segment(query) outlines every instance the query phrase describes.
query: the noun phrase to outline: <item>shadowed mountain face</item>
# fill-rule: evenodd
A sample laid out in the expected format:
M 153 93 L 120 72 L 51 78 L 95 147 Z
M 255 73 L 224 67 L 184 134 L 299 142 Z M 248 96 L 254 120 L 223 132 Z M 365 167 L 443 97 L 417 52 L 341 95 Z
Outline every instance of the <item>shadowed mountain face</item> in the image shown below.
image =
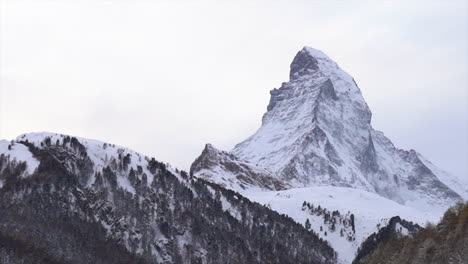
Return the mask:
M 371 125 L 371 112 L 353 78 L 321 51 L 306 47 L 298 52 L 291 65 L 290 80 L 270 92 L 271 99 L 262 120 L 262 125 L 255 134 L 237 145 L 229 154 L 228 158 L 244 163 L 245 170 L 234 170 L 215 162 L 203 165 L 198 161 L 202 160 L 205 153 L 192 165 L 192 172 L 197 176 L 228 186 L 235 186 L 231 179 L 249 177 L 245 171 L 266 171 L 272 177 L 282 182 L 282 184 L 266 185 L 263 179 L 268 177 L 257 177 L 258 187 L 276 190 L 276 186 L 304 187 L 315 186 L 338 186 L 355 188 L 375 193 L 399 203 L 412 206 L 445 208 L 468 194 L 467 187 L 455 178 L 437 168 L 414 150 L 407 151 L 396 148 L 384 134 L 373 129 Z M 227 184 L 225 175 L 232 175 Z
M 0 263 L 214 263 L 336 263 L 336 252 L 312 231 L 307 230 L 291 219 L 256 203 L 251 202 L 239 194 L 203 180 L 194 178 L 167 165 L 125 148 L 97 141 L 47 133 L 21 135 L 15 142 L 0 141 Z

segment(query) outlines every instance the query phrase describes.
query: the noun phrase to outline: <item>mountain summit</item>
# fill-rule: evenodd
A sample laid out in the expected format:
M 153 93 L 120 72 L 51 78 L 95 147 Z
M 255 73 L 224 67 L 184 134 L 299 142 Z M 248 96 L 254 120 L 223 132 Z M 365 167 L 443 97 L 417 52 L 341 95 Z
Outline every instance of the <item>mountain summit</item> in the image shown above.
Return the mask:
M 439 206 L 444 208 L 455 201 L 467 196 L 467 187 L 451 176 L 436 167 L 414 150 L 407 151 L 396 148 L 383 133 L 375 130 L 371 125 L 372 114 L 353 78 L 322 52 L 313 48 L 305 47 L 297 53 L 291 64 L 290 80 L 277 89 L 270 91 L 271 97 L 260 127 L 256 133 L 237 145 L 230 153 L 233 158 L 251 166 L 250 170 L 270 171 L 271 176 L 283 182 L 282 186 L 302 187 L 317 186 L 338 186 L 355 188 L 375 193 L 402 204 L 416 206 Z M 236 173 L 227 168 L 219 168 L 220 164 L 212 163 L 202 169 L 196 161 L 192 167 L 192 172 L 201 177 L 208 175 L 210 180 L 223 184 L 223 175 Z
M 298 78 L 304 75 L 312 73 L 319 70 L 318 63 L 317 59 L 322 58 L 328 58 L 323 52 L 308 47 L 304 47 L 301 51 L 298 52 L 290 66 L 290 80 Z
M 218 150 L 209 144 L 191 166 L 191 172 L 195 177 L 205 179 L 241 193 L 250 199 L 289 216 L 306 227 L 315 230 L 321 238 L 328 241 L 338 253 L 339 263 L 351 263 L 362 242 L 369 236 L 387 224 L 392 217 L 399 216 L 423 226 L 428 221 L 437 221 L 448 207 L 456 202 L 468 197 L 468 184 L 436 167 L 415 150 L 400 150 L 381 132 L 375 130 L 371 124 L 372 114 L 353 78 L 322 52 L 313 48 L 305 47 L 297 53 L 291 64 L 289 81 L 270 91 L 270 100 L 260 128 L 251 136 L 237 145 L 229 152 Z

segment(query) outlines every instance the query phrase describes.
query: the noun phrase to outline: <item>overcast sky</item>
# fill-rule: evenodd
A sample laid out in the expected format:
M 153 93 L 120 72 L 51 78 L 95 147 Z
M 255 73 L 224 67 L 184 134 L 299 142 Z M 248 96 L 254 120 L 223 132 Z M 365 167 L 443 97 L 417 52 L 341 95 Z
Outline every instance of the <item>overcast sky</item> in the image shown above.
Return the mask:
M 122 145 L 187 170 L 207 142 L 229 151 L 234 145 L 254 133 L 259 126 L 269 100 L 269 91 L 288 79 L 289 66 L 296 52 L 304 46 L 310 46 L 323 51 L 354 77 L 373 113 L 373 126 L 387 135 L 398 148 L 415 149 L 444 169 L 462 177 L 468 177 L 468 1 L 244 1 L 9 1 L 1 0 L 1 36 L 0 139 L 12 139 L 24 132 L 49 131 L 96 139 Z

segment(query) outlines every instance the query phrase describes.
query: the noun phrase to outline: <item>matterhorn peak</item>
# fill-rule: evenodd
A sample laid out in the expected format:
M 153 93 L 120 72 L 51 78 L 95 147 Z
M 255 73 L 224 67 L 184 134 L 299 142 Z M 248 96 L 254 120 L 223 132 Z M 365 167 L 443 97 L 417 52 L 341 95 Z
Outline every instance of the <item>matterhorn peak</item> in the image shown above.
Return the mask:
M 337 248 L 341 263 L 351 263 L 360 242 L 393 215 L 405 215 L 422 224 L 432 217 L 436 218 L 450 205 L 468 196 L 466 184 L 436 167 L 415 150 L 406 151 L 399 149 L 381 132 L 375 130 L 371 124 L 371 112 L 355 80 L 323 52 L 309 47 L 305 47 L 297 53 L 291 64 L 289 81 L 270 91 L 271 98 L 259 129 L 251 136 L 235 146 L 231 152 L 217 151 L 207 147 L 192 165 L 191 172 L 196 177 L 211 181 L 246 195 L 251 199 L 286 214 L 307 225 L 322 229 L 325 220 L 321 218 L 314 219 L 306 202 L 319 203 L 325 208 L 346 212 L 356 220 L 346 239 L 343 234 L 334 236 L 335 226 L 324 232 L 324 238 Z M 366 207 L 371 209 L 370 213 L 365 212 Z
M 454 200 L 460 199 L 463 193 L 453 192 L 452 181 L 441 180 L 442 173 L 420 155 L 410 155 L 405 151 L 398 149 L 380 132 L 373 129 L 371 125 L 371 112 L 354 79 L 323 52 L 309 47 L 305 47 L 297 53 L 291 64 L 290 81 L 284 83 L 278 88 L 270 91 L 271 99 L 262 120 L 262 124 L 255 134 L 238 144 L 230 153 L 224 152 L 222 156 L 229 159 L 210 159 L 210 167 L 198 166 L 192 171 L 200 176 L 208 174 L 210 179 L 219 179 L 219 175 L 230 175 L 232 180 L 231 185 L 237 180 L 246 176 L 238 176 L 243 170 L 232 170 L 232 163 L 227 160 L 242 164 L 240 167 L 258 171 L 263 171 L 287 185 L 295 187 L 324 186 L 338 186 L 355 188 L 375 193 L 405 205 L 417 204 L 423 199 L 425 204 L 438 203 L 445 205 Z M 228 166 L 216 166 L 224 164 Z
M 309 47 L 305 47 L 297 53 L 290 66 L 290 81 L 297 79 L 305 75 L 309 75 L 314 73 L 319 70 L 320 70 L 319 61 L 323 61 L 332 62 L 330 58 L 326 54 L 319 50 Z

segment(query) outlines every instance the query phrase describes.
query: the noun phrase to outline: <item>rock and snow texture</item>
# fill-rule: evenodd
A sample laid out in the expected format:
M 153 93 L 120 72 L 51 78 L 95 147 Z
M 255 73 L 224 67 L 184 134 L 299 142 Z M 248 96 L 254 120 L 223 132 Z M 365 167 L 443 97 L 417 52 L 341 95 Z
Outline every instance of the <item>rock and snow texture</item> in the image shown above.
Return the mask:
M 353 78 L 321 51 L 306 47 L 298 52 L 291 65 L 290 81 L 271 91 L 271 99 L 262 120 L 262 125 L 255 134 L 237 145 L 230 154 L 254 168 L 271 172 L 272 176 L 294 187 L 325 186 L 338 186 L 355 188 L 375 193 L 405 205 L 439 207 L 443 208 L 466 195 L 466 188 L 457 189 L 458 193 L 449 187 L 457 185 L 455 178 L 443 174 L 414 150 L 406 151 L 396 148 L 384 134 L 373 129 L 371 125 L 371 112 Z M 214 165 L 199 169 L 206 173 Z M 446 184 L 445 179 L 453 180 Z M 221 177 L 222 173 L 213 172 Z
M 234 192 L 207 181 L 193 177 L 168 165 L 126 148 L 93 140 L 51 133 L 32 133 L 22 135 L 13 141 L 0 141 L 0 263 L 84 263 L 164 263 L 168 264 L 189 263 L 282 263 L 316 263 L 331 264 L 336 263 L 336 254 L 329 244 L 288 217 L 279 214 Z M 252 177 L 264 171 L 245 171 L 242 161 L 230 165 L 225 153 L 213 153 L 213 160 L 222 159 L 227 167 L 250 173 Z M 255 190 L 275 188 L 275 180 L 264 174 L 264 186 Z M 248 178 L 240 179 L 247 189 L 257 183 Z
M 191 173 L 196 172 L 197 176 L 206 180 L 217 183 L 224 187 L 241 192 L 248 189 L 249 191 L 258 190 L 284 190 L 291 186 L 271 176 L 271 172 L 264 169 L 254 167 L 236 157 L 232 154 L 227 152 L 218 150 L 210 144 L 207 144 L 204 149 L 201 156 L 194 161 L 190 169 Z
M 116 161 L 121 160 L 129 160 L 127 167 L 121 175 L 117 175 L 117 182 L 119 186 L 131 193 L 135 193 L 133 187 L 128 183 L 127 174 L 129 168 L 141 168 L 142 172 L 146 174 L 148 178 L 148 182 L 152 182 L 153 178 L 152 173 L 147 169 L 147 165 L 150 160 L 150 158 L 127 148 L 113 144 L 105 143 L 97 140 L 75 137 L 72 137 L 60 134 L 47 132 L 37 132 L 20 135 L 16 138 L 16 142 L 27 141 L 37 146 L 41 146 L 47 143 L 51 145 L 57 145 L 74 144 L 70 141 L 74 138 L 83 146 L 92 164 L 92 171 L 101 171 L 108 166 L 115 168 L 119 166 Z M 87 186 L 91 186 L 96 180 L 95 175 L 91 175 L 86 184 Z M 22 147 L 28 155 L 32 156 L 27 147 L 21 144 L 14 144 Z M 32 163 L 28 161 L 28 164 L 38 164 L 38 162 Z
M 430 221 L 436 221 L 450 205 L 468 196 L 468 184 L 439 169 L 417 152 L 398 149 L 384 134 L 372 128 L 371 123 L 372 114 L 353 78 L 321 51 L 306 47 L 297 53 L 291 65 L 290 80 L 277 89 L 270 90 L 271 97 L 267 110 L 262 119 L 262 124 L 256 133 L 240 143 L 229 153 L 212 148 L 211 152 L 221 153 L 231 161 L 235 161 L 244 168 L 240 170 L 222 164 L 226 159 L 214 159 L 202 164 L 199 160 L 206 160 L 206 151 L 193 163 L 191 171 L 194 175 L 238 191 L 255 201 L 268 205 L 279 212 L 287 214 L 303 225 L 308 216 L 301 206 L 304 201 L 315 204 L 319 203 L 329 211 L 339 210 L 341 216 L 355 209 L 356 233 L 351 241 L 344 235 L 328 231 L 328 236 L 324 236 L 324 231 L 319 233 L 334 246 L 344 263 L 350 263 L 358 246 L 368 235 L 378 230 L 377 223 L 384 224 L 383 220 L 397 215 L 420 224 Z M 251 185 L 262 181 L 254 174 L 250 174 L 245 171 L 262 171 L 282 182 L 282 186 L 295 189 L 281 192 L 264 184 Z M 309 219 L 312 228 L 317 232 L 324 219 L 316 216 Z M 250 179 L 247 186 L 237 179 L 246 177 Z M 272 191 L 257 192 L 266 188 Z

